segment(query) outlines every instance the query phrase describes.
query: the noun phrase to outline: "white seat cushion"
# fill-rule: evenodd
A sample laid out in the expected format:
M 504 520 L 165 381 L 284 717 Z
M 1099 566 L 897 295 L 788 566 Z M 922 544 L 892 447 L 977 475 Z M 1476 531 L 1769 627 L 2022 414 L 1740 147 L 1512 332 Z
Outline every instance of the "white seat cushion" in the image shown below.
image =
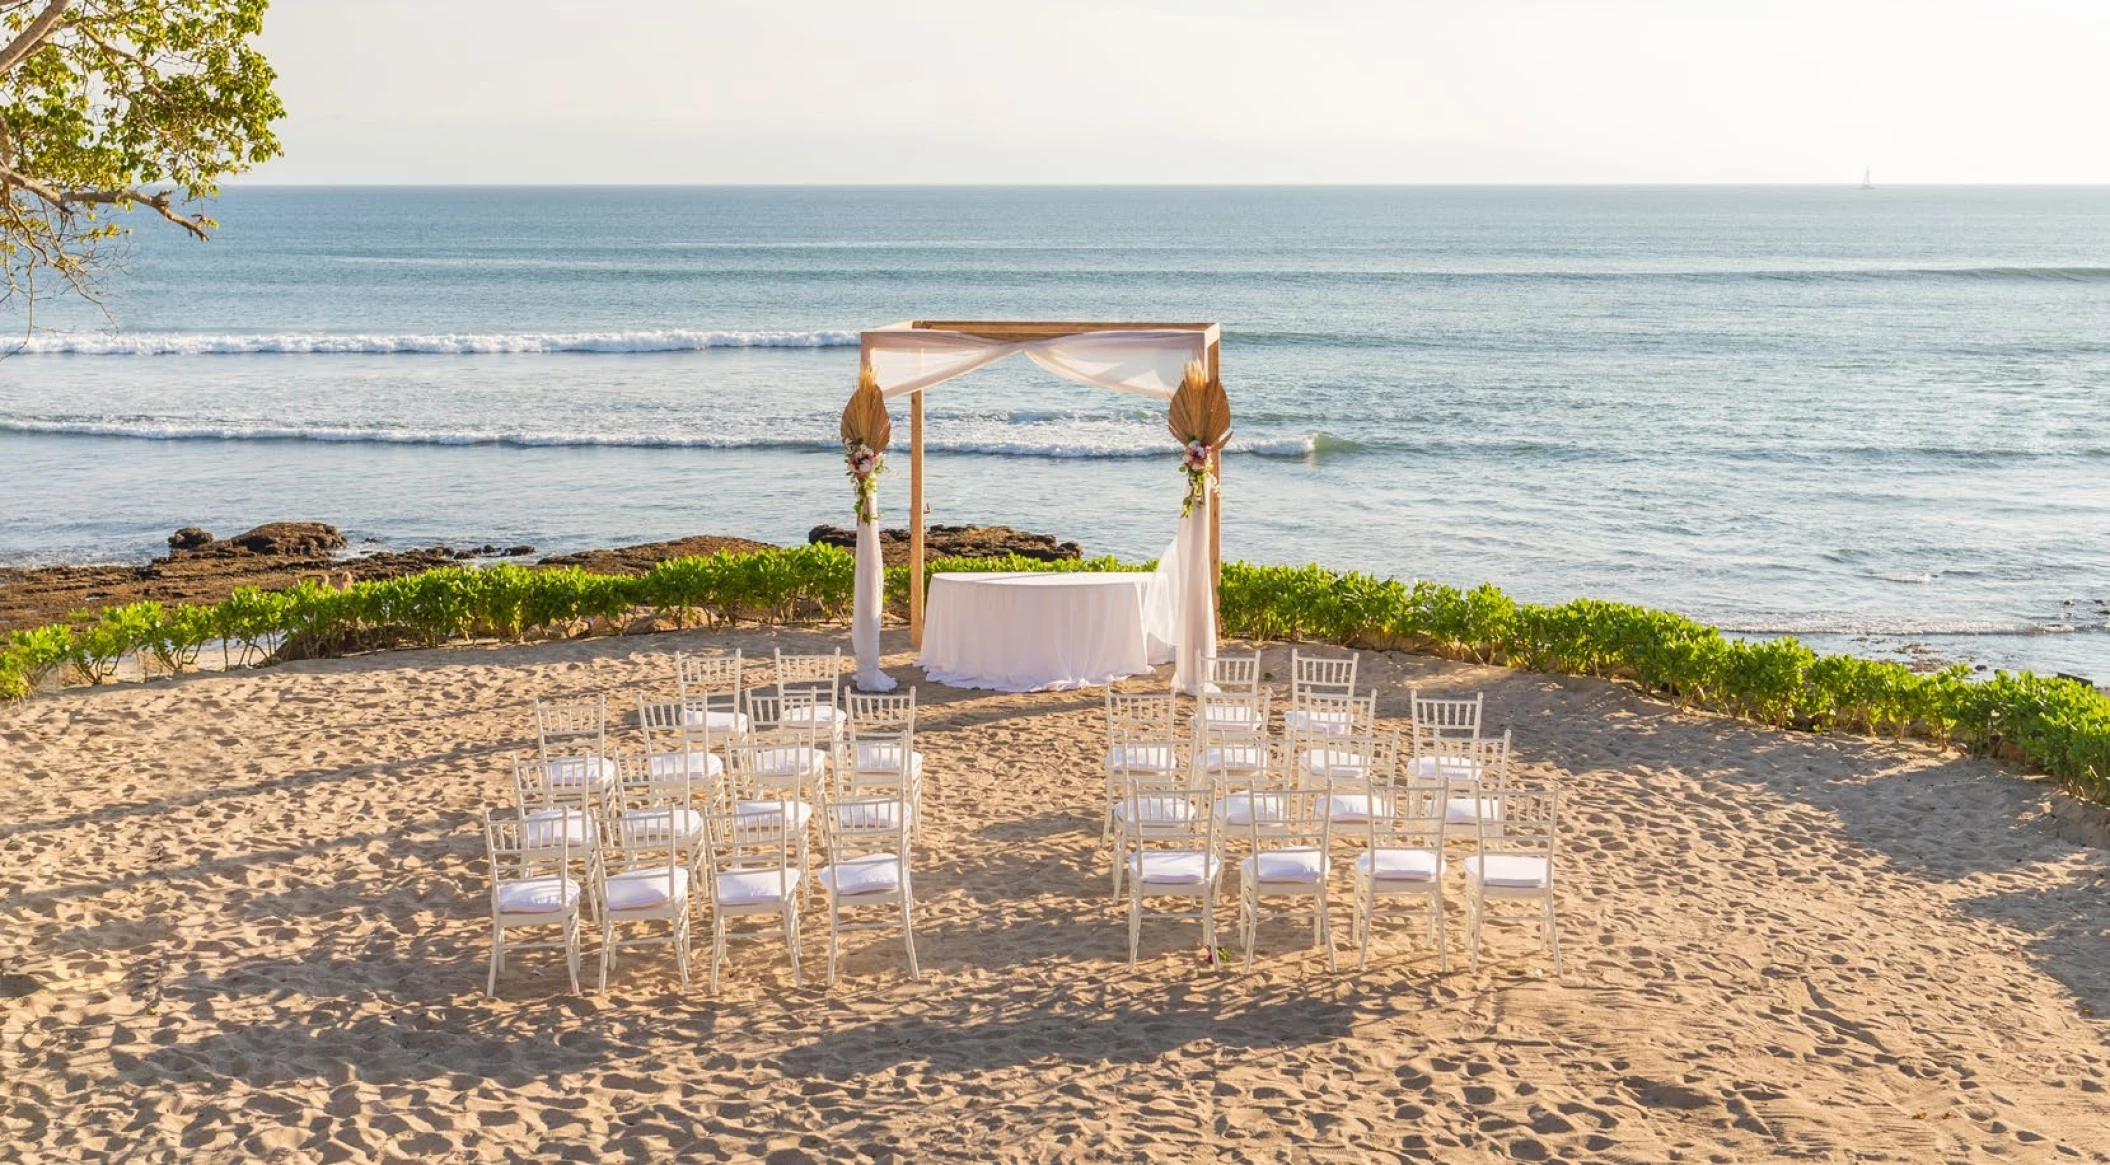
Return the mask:
M 572 808 L 551 808 L 528 813 L 522 820 L 521 835 L 523 848 L 534 850 L 558 849 L 568 841 L 570 848 L 581 849 L 591 846 L 596 835 L 593 819 L 583 810 Z
M 1107 765 L 1110 770 L 1124 769 L 1128 771 L 1163 774 L 1176 771 L 1179 767 L 1175 748 L 1168 745 L 1127 745 L 1110 748 L 1107 755 Z
M 607 876 L 605 880 L 605 906 L 611 913 L 652 909 L 686 901 L 689 885 L 689 870 L 679 865 L 627 871 Z
M 648 773 L 655 778 L 679 779 L 685 774 L 693 780 L 713 779 L 722 774 L 724 766 L 722 759 L 716 755 L 705 751 L 693 750 L 686 752 L 657 753 L 648 758 Z
M 892 798 L 872 798 L 837 802 L 829 806 L 836 829 L 848 831 L 887 831 L 900 829 L 904 801 Z
M 717 902 L 730 906 L 779 903 L 797 891 L 803 871 L 793 867 L 782 868 L 771 868 L 722 871 L 716 876 Z
M 1481 881 L 1486 887 L 1516 889 L 1542 889 L 1548 885 L 1550 874 L 1549 862 L 1545 857 L 1520 854 L 1487 854 L 1467 857 L 1464 862 L 1468 879 Z
M 1244 827 L 1258 823 L 1264 825 L 1281 823 L 1286 813 L 1286 798 L 1280 794 L 1258 793 L 1234 793 L 1217 802 L 1216 809 L 1228 825 Z
M 1219 860 L 1199 852 L 1187 851 L 1145 851 L 1131 856 L 1129 866 L 1132 876 L 1140 883 L 1164 885 L 1199 885 L 1214 880 L 1220 867 Z
M 1363 753 L 1346 749 L 1325 748 L 1301 751 L 1298 758 L 1300 768 L 1306 773 L 1320 777 L 1361 778 L 1370 770 L 1370 758 Z
M 579 884 L 570 878 L 543 877 L 508 881 L 500 884 L 497 893 L 498 909 L 505 914 L 530 914 L 559 913 L 576 904 L 579 898 Z
M 1197 763 L 1206 771 L 1215 771 L 1229 773 L 1249 773 L 1261 771 L 1265 767 L 1266 749 L 1259 745 L 1211 746 L 1197 753 Z
M 898 773 L 901 769 L 901 746 L 897 744 L 871 743 L 860 743 L 856 746 L 854 758 L 855 771 L 863 773 Z M 909 755 L 909 770 L 912 777 L 921 776 L 924 760 L 921 751 L 912 751 Z
M 1330 860 L 1324 852 L 1310 846 L 1263 851 L 1240 862 L 1241 875 L 1262 883 L 1316 885 L 1323 882 L 1330 868 Z
M 1113 814 L 1118 821 L 1127 823 L 1133 811 L 1136 821 L 1145 826 L 1184 823 L 1195 820 L 1196 813 L 1192 803 L 1186 796 L 1142 793 L 1131 800 L 1125 796 L 1113 805 Z
M 750 754 L 756 773 L 767 776 L 818 776 L 826 771 L 829 757 L 826 750 L 800 745 L 774 747 L 756 750 Z
M 1438 778 L 1458 780 L 1476 778 L 1479 774 L 1479 765 L 1461 757 L 1445 757 L 1423 756 L 1410 759 L 1405 766 L 1406 773 L 1411 776 L 1432 779 Z
M 554 788 L 576 789 L 582 787 L 593 790 L 601 789 L 614 780 L 616 766 L 610 758 L 596 756 L 551 757 L 545 764 L 548 783 Z
M 1385 814 L 1389 809 L 1389 804 L 1383 796 L 1375 796 L 1365 793 L 1341 793 L 1330 796 L 1328 803 L 1329 820 L 1336 823 L 1359 824 L 1369 822 L 1373 817 Z
M 1437 877 L 1442 867 L 1437 854 L 1429 850 L 1410 848 L 1381 847 L 1376 850 L 1359 855 L 1356 860 L 1356 871 L 1366 876 L 1371 875 L 1374 864 L 1376 881 L 1433 882 Z
M 831 704 L 796 705 L 784 709 L 779 722 L 786 724 L 807 725 L 816 725 L 822 727 L 834 727 L 842 721 L 841 711 Z
M 1283 714 L 1284 727 L 1287 731 L 1334 734 L 1346 734 L 1352 730 L 1353 718 L 1349 712 L 1329 710 L 1319 711 L 1303 709 L 1290 709 Z
M 694 810 L 677 807 L 632 809 L 623 813 L 622 818 L 628 827 L 628 837 L 641 842 L 665 841 L 671 829 L 675 838 L 690 839 L 700 836 L 704 826 L 703 816 Z
M 691 708 L 684 710 L 683 717 L 684 724 L 689 727 L 702 727 L 713 733 L 745 734 L 750 726 L 747 714 L 728 710 L 708 710 Z
M 1476 822 L 1499 822 L 1501 818 L 1501 807 L 1498 799 L 1465 797 L 1447 799 L 1445 818 L 1448 824 L 1472 824 Z
M 824 888 L 842 898 L 897 891 L 901 884 L 901 861 L 895 854 L 881 853 L 852 859 L 823 869 L 818 876 Z
M 785 826 L 787 812 L 789 828 L 795 831 L 804 829 L 811 820 L 813 807 L 805 801 L 789 799 L 740 800 L 735 807 L 735 827 L 746 829 L 773 829 Z

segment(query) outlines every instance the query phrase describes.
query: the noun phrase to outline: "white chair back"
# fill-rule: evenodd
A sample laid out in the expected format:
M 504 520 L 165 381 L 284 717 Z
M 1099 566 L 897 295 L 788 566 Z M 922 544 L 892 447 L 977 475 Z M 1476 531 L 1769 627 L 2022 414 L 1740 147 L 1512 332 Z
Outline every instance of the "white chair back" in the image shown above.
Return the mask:
M 1293 648 L 1291 662 L 1292 704 L 1298 704 L 1310 695 L 1353 696 L 1359 664 L 1359 654 L 1342 657 L 1306 655 L 1301 649 Z
M 1256 651 L 1248 655 L 1215 655 L 1208 658 L 1209 683 L 1222 692 L 1259 692 L 1261 672 L 1261 655 Z
M 534 704 L 538 750 L 544 758 L 567 755 L 605 756 L 607 752 L 605 699 L 597 695 L 587 700 L 555 701 L 536 698 Z
M 1484 694 L 1476 693 L 1471 699 L 1422 697 L 1417 689 L 1410 689 L 1411 722 L 1418 740 L 1480 736 Z

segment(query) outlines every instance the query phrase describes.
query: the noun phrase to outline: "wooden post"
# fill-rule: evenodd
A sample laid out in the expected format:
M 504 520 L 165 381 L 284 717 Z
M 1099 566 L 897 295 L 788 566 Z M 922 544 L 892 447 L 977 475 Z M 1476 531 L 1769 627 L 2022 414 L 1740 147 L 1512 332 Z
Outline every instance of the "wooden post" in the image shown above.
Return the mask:
M 1212 578 L 1212 595 L 1220 591 L 1221 573 L 1221 525 L 1222 495 L 1220 487 L 1210 507 L 1210 555 Z M 1207 371 L 1212 380 L 1220 379 L 1220 341 L 1213 339 L 1207 345 L 1206 353 Z M 1212 466 L 1220 486 L 1222 469 L 1221 450 L 1211 454 Z
M 909 557 L 909 618 L 911 647 L 920 649 L 923 638 L 924 610 L 924 503 L 923 480 L 924 455 L 923 396 L 919 390 L 912 394 L 910 410 L 911 430 Z

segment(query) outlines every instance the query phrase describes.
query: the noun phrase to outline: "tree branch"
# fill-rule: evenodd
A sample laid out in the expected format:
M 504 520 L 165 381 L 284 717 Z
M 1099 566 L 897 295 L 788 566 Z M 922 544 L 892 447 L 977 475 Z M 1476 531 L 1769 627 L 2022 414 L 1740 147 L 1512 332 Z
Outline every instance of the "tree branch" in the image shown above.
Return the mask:
M 50 0 L 46 7 L 4 49 L 0 49 L 0 76 L 10 72 L 21 60 L 42 44 L 72 5 L 73 0 Z
M 58 190 L 5 166 L 0 166 L 0 190 L 20 189 L 45 202 L 61 214 L 70 214 L 75 206 L 143 204 L 167 220 L 183 228 L 201 241 L 209 239 L 207 224 L 201 218 L 185 214 L 174 208 L 174 191 L 151 191 L 137 188 L 110 190 Z

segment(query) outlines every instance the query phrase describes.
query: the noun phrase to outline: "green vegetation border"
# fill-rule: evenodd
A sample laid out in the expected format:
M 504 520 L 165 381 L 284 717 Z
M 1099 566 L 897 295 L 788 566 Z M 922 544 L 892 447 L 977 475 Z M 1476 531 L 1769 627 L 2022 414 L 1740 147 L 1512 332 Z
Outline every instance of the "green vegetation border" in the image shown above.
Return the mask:
M 2009 756 L 2046 773 L 2077 796 L 2110 806 L 2110 697 L 2076 680 L 2004 672 L 1974 683 L 1963 665 L 1923 674 L 1896 663 L 1817 654 L 1791 638 L 1740 642 L 1689 618 L 1632 605 L 1581 598 L 1557 605 L 1522 604 L 1490 584 L 1467 590 L 1424 581 L 1411 583 L 1319 568 L 1231 563 L 1224 563 L 1219 607 L 1225 634 L 1249 640 L 1303 640 L 1374 649 L 1399 649 L 1538 671 L 1620 679 L 1679 703 L 1785 728 L 1920 737 L 1976 753 Z M 639 576 L 596 575 L 577 568 L 453 567 L 338 589 L 312 582 L 277 593 L 246 588 L 211 607 L 139 603 L 80 613 L 72 623 L 16 631 L 0 650 L 0 701 L 21 700 L 54 678 L 106 683 L 129 655 L 172 673 L 188 670 L 214 644 L 224 657 L 273 661 L 478 638 L 506 640 L 621 630 L 640 612 L 681 627 L 743 621 L 783 623 L 846 619 L 851 605 L 854 557 L 843 549 L 818 545 L 670 560 Z M 1056 563 L 1009 558 L 933 560 L 926 571 L 1148 570 L 1109 558 Z M 887 570 L 888 604 L 906 606 L 906 567 Z

